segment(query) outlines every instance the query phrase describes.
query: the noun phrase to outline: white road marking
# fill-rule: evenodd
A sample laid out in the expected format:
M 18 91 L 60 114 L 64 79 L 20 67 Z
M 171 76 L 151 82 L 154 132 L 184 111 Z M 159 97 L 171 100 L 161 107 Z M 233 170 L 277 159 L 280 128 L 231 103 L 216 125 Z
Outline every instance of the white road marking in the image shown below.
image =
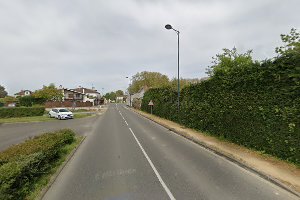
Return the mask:
M 121 116 L 125 122 L 128 127 L 129 125 L 120 111 L 119 112 Z
M 155 173 L 159 181 L 165 190 L 171 200 L 175 200 L 175 198 L 163 180 L 158 172 L 156 168 L 149 157 L 144 149 L 135 135 L 131 128 L 128 129 L 130 130 L 132 134 L 142 151 L 147 160 Z

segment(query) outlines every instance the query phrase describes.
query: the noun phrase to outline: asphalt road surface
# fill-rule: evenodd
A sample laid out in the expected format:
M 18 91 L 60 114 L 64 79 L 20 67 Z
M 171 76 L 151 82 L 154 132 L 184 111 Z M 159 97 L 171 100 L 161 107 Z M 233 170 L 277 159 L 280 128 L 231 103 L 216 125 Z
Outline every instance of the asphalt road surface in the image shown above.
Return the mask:
M 99 116 L 95 117 L 90 117 L 77 119 L 65 120 L 56 120 L 45 122 L 18 123 L 12 124 L 0 124 L 0 151 L 5 149 L 11 145 L 19 143 L 29 138 L 43 133 L 57 130 L 67 128 L 73 129 L 77 134 L 85 135 L 90 132 L 94 124 L 98 122 L 97 119 Z
M 43 200 L 95 200 L 102 199 L 106 200 L 181 199 L 233 200 L 237 199 L 250 200 L 280 200 L 299 199 L 292 194 L 225 159 L 177 135 L 155 123 L 142 117 L 120 105 L 112 104 L 103 116 L 97 118 L 97 122 L 82 144 L 45 195 Z

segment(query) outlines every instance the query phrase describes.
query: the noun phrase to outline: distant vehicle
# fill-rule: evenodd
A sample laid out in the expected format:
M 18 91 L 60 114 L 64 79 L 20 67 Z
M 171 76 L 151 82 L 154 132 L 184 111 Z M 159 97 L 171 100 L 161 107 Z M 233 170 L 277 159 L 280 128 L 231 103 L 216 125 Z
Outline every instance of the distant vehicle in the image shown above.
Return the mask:
M 50 110 L 49 113 L 49 117 L 51 118 L 53 117 L 59 119 L 73 119 L 73 113 L 70 111 L 64 108 L 54 108 Z

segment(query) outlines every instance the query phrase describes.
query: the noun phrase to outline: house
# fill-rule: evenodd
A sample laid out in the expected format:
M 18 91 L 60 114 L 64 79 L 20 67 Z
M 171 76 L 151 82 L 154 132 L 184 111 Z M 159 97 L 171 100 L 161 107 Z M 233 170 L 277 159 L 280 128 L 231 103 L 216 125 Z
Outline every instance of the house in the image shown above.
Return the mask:
M 144 95 L 147 90 L 148 92 L 149 88 L 148 86 L 144 86 L 136 93 L 128 95 L 126 100 L 126 104 L 130 106 L 134 106 L 134 107 L 139 109 L 141 107 L 141 103 Z
M 14 94 L 14 95 L 16 98 L 19 97 L 29 96 L 32 95 L 33 92 L 29 90 L 22 90 L 19 92 Z
M 120 103 L 124 103 L 126 99 L 126 96 L 124 95 L 122 96 L 120 96 L 116 97 L 116 102 Z
M 62 96 L 62 101 L 49 101 L 45 103 L 45 107 L 49 108 L 56 107 L 68 107 L 72 108 L 79 107 L 89 107 L 93 106 L 93 102 L 91 101 L 86 101 L 87 97 L 87 95 L 81 92 L 77 91 L 73 89 L 63 88 L 61 85 L 57 88 L 62 92 L 63 98 Z
M 71 89 L 63 88 L 58 88 L 62 91 L 63 95 L 62 101 L 79 102 L 85 102 L 83 101 L 85 98 L 85 94 L 82 93 Z
M 74 91 L 84 94 L 83 102 L 92 102 L 94 106 L 97 105 L 101 104 L 100 103 L 101 97 L 101 95 L 93 86 L 92 89 L 86 88 L 80 86 L 77 88 L 73 89 Z

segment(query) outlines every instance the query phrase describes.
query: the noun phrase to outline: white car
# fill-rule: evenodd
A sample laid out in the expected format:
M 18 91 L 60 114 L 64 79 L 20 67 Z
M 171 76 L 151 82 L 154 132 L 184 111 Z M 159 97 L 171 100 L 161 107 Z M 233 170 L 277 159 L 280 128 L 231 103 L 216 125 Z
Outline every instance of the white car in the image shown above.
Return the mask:
M 54 108 L 50 110 L 49 113 L 49 117 L 51 118 L 53 117 L 59 119 L 73 119 L 74 116 L 72 112 L 64 108 Z

